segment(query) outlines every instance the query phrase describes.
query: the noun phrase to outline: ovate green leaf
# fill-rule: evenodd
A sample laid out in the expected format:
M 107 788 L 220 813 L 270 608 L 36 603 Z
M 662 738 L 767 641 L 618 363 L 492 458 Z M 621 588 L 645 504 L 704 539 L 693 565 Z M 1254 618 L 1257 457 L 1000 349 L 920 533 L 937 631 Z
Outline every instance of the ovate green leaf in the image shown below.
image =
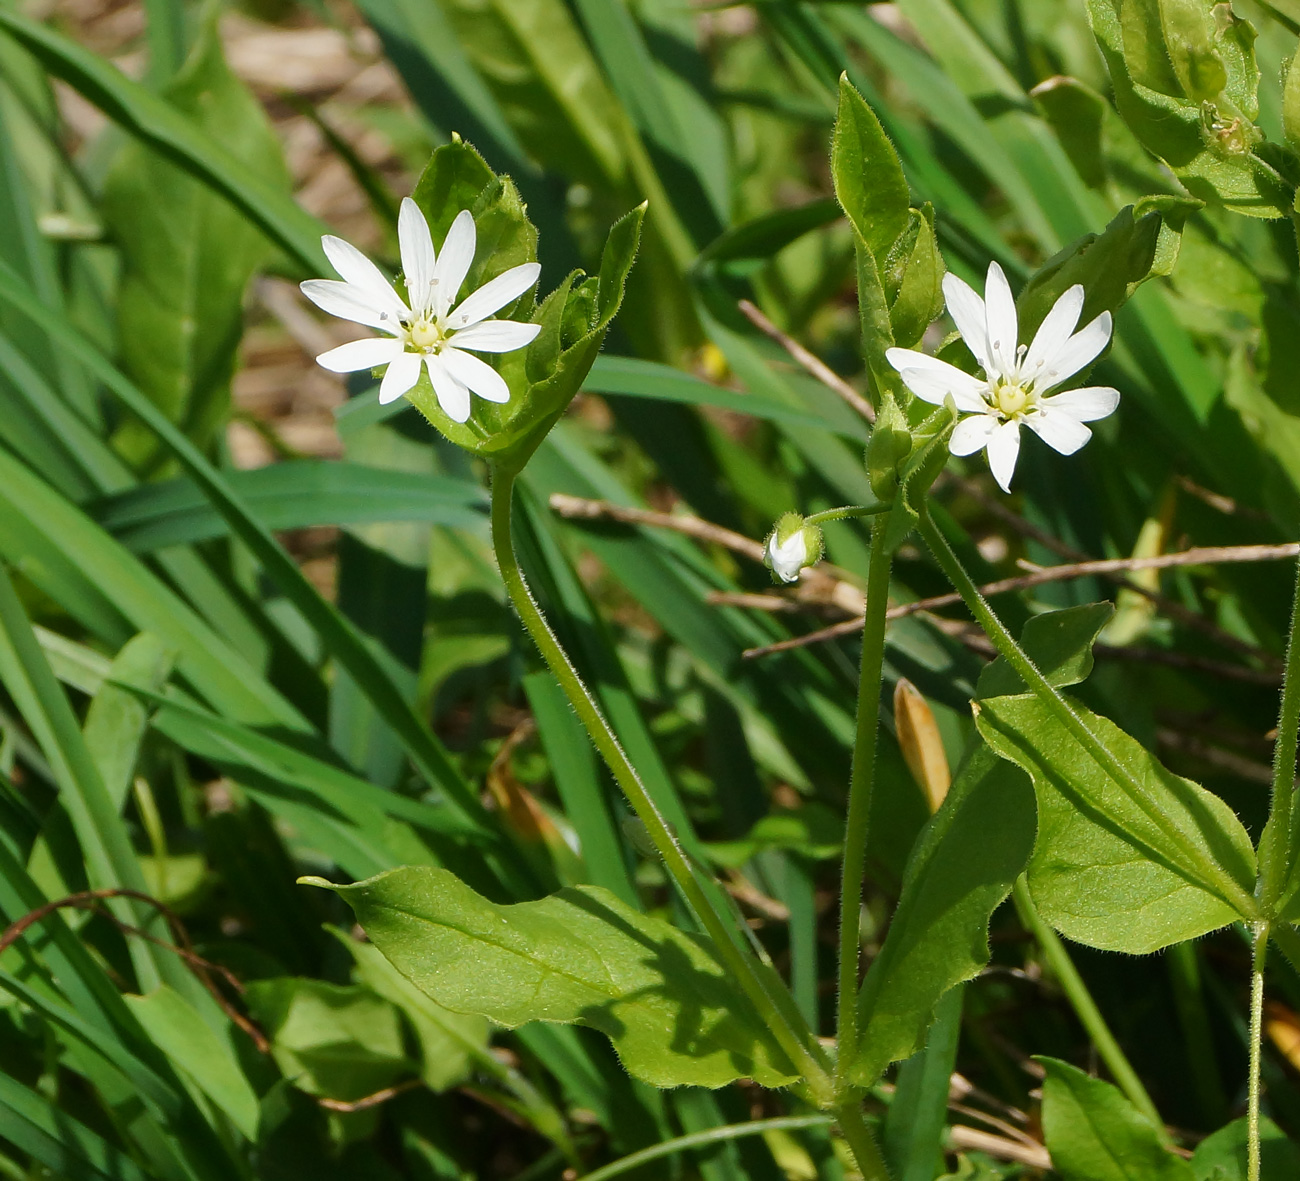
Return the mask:
M 1198 1145 L 1190 1165 L 1197 1181 L 1247 1181 L 1247 1157 L 1248 1123 L 1244 1117 L 1230 1123 L 1205 1139 Z M 1300 1150 L 1271 1119 L 1261 1117 L 1260 1130 L 1261 1181 L 1287 1181 L 1300 1176 Z
M 1055 1059 L 1040 1056 L 1037 1060 L 1045 1069 L 1042 1116 L 1045 1138 L 1055 1172 L 1065 1181 L 1194 1181 L 1192 1166 L 1163 1147 L 1158 1129 L 1125 1098 L 1116 1087 Z
M 1072 708 L 1105 746 L 1133 773 L 1159 808 L 1156 816 L 1149 815 L 1092 758 L 1045 704 L 1032 695 L 987 699 L 978 706 L 977 727 L 995 752 L 1026 770 L 1033 779 L 1039 806 L 1039 835 L 1028 870 L 1030 889 L 1042 916 L 1066 936 L 1093 947 L 1140 954 L 1204 934 L 1239 918 L 1237 911 L 1215 892 L 1214 866 L 1219 866 L 1249 894 L 1255 886 L 1255 857 L 1249 837 L 1232 810 L 1219 797 L 1167 770 L 1142 746 L 1113 723 L 1072 701 Z
M 1063 609 L 1032 617 L 1026 623 L 1020 638 L 1021 647 L 1049 683 L 1059 688 L 1080 683 L 1088 677 L 1093 667 L 1092 643 L 1114 613 L 1114 606 L 1108 601 Z M 1003 656 L 999 656 L 981 672 L 977 685 L 977 697 L 981 699 L 1023 693 L 1027 687 Z
M 891 247 L 907 227 L 910 202 L 909 188 L 897 154 L 875 114 L 845 76 L 840 79 L 839 106 L 832 148 L 831 164 L 836 196 L 853 226 L 877 261 L 883 260 Z
M 598 886 L 567 889 L 539 901 L 500 906 L 482 897 L 445 869 L 408 866 L 351 886 L 335 887 L 317 878 L 304 881 L 336 890 L 349 902 L 370 939 L 405 976 L 442 1006 L 455 1012 L 480 1014 L 511 1028 L 536 1020 L 589 1026 L 609 1036 L 629 1073 L 655 1086 L 695 1085 L 717 1087 L 743 1076 L 773 1088 L 799 1077 L 743 994 L 734 986 L 710 942 L 635 911 Z

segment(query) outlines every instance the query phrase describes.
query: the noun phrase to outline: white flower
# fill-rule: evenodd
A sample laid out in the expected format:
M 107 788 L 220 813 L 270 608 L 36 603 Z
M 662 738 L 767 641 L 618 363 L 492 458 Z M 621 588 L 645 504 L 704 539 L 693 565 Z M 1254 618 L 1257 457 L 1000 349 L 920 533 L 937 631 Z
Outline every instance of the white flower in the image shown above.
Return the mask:
M 821 529 L 816 524 L 807 524 L 802 516 L 796 513 L 786 513 L 778 520 L 766 542 L 764 552 L 764 562 L 783 583 L 792 583 L 798 580 L 802 569 L 819 561 L 823 551 L 823 539 Z
M 942 281 L 948 311 L 986 376 L 978 379 L 936 358 L 901 348 L 888 349 L 887 358 L 910 390 L 920 399 L 941 406 L 949 394 L 964 417 L 955 426 L 948 446 L 952 454 L 965 457 L 985 448 L 993 475 L 1002 490 L 1008 491 L 1018 455 L 1022 422 L 1062 455 L 1074 454 L 1092 435 L 1084 423 L 1104 418 L 1116 410 L 1120 395 L 1113 387 L 1086 387 L 1043 396 L 1090 364 L 1106 346 L 1112 331 L 1112 316 L 1106 311 L 1075 333 L 1085 296 L 1081 284 L 1062 293 L 1043 321 L 1029 346 L 1018 345 L 1018 320 L 1014 300 L 1002 268 L 995 261 L 989 265 L 984 300 L 969 285 L 950 273 Z
M 509 387 L 497 371 L 467 350 L 500 354 L 526 346 L 540 332 L 540 325 L 486 318 L 524 293 L 537 282 L 541 267 L 529 262 L 507 270 L 453 306 L 475 255 L 476 227 L 470 211 L 461 211 L 452 223 L 440 252 L 436 254 L 425 217 L 411 198 L 402 201 L 398 226 L 399 246 L 409 307 L 376 266 L 354 247 L 333 235 L 321 238 L 326 255 L 343 281 L 311 280 L 301 284 L 302 293 L 328 313 L 380 330 L 391 335 L 354 341 L 320 354 L 316 360 L 324 367 L 340 374 L 387 365 L 380 387 L 380 403 L 389 403 L 406 394 L 418 381 L 422 359 L 441 407 L 457 423 L 469 418 L 471 391 L 490 401 L 503 404 L 509 400 Z

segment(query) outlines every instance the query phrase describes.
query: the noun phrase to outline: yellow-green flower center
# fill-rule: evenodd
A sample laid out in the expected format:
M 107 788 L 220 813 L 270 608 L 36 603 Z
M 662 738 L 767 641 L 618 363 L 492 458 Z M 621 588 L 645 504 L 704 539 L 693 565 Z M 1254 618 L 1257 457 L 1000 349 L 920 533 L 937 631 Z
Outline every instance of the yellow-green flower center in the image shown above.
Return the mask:
M 437 352 L 444 341 L 444 335 L 440 324 L 435 320 L 426 319 L 422 317 L 414 322 L 409 329 L 409 337 L 411 345 L 418 351 L 425 352 Z
M 997 410 L 1004 418 L 1010 419 L 1022 413 L 1029 405 L 1033 397 L 1032 392 L 1019 384 L 1005 381 L 1000 381 L 991 387 L 991 401 L 993 409 Z

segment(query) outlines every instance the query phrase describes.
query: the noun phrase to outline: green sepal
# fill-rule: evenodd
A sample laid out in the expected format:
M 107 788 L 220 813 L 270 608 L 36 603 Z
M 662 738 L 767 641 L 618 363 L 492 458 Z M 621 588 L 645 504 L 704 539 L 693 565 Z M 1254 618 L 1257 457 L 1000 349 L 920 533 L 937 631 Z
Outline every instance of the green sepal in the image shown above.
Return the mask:
M 891 393 L 887 391 L 883 396 L 865 453 L 865 462 L 869 481 L 873 492 L 879 501 L 889 503 L 895 498 L 900 484 L 900 465 L 911 451 L 913 443 L 907 417 Z
M 938 409 L 912 431 L 913 448 L 902 464 L 898 477 L 898 490 L 885 524 L 886 532 L 885 544 L 889 553 L 896 552 L 920 520 L 919 506 L 947 464 L 949 454 L 948 443 L 952 428 L 957 420 L 957 413 L 950 397 L 946 405 Z

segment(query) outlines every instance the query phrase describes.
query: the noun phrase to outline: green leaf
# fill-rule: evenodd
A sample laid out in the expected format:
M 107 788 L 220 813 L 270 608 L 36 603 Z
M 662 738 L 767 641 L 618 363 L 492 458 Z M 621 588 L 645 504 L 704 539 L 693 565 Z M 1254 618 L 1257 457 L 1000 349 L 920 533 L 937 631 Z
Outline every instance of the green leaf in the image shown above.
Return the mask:
M 1100 949 L 1142 954 L 1215 930 L 1240 916 L 1216 891 L 1217 871 L 1226 873 L 1249 894 L 1254 890 L 1255 858 L 1249 837 L 1232 810 L 1219 797 L 1165 769 L 1153 756 L 1115 724 L 1072 701 L 1071 707 L 1089 729 L 1141 782 L 1158 816 L 1143 808 L 1097 764 L 1047 706 L 1033 695 L 991 698 L 978 704 L 977 728 L 996 753 L 1018 765 L 1033 777 L 1039 808 L 1039 835 L 1027 873 L 1034 900 L 1044 918 L 1069 938 Z
M 414 1029 L 421 1049 L 422 1061 L 421 1077 L 430 1088 L 439 1093 L 461 1082 L 489 1056 L 487 1050 L 489 1023 L 478 1015 L 455 1013 L 440 1006 L 398 971 L 373 944 L 360 942 L 334 930 L 355 960 L 354 980 L 399 1009 Z
M 404 975 L 441 1005 L 456 1012 L 478 1013 L 510 1029 L 537 1020 L 590 1026 L 609 1036 L 629 1073 L 655 1086 L 695 1085 L 717 1087 L 744 1076 L 773 1088 L 799 1077 L 742 992 L 735 988 L 707 938 L 685 934 L 664 921 L 637 913 L 601 887 L 573 887 L 536 902 L 500 906 L 478 895 L 447 870 L 408 866 L 351 886 L 336 886 L 315 877 L 303 881 L 337 891 L 351 905 L 370 939 Z
M 1196 1181 L 1247 1181 L 1248 1120 L 1242 1118 L 1231 1122 L 1200 1142 L 1192 1158 L 1191 1167 Z M 1300 1150 L 1268 1116 L 1262 1116 L 1260 1122 L 1260 1181 L 1288 1181 L 1300 1175 Z
M 289 460 L 258 468 L 225 472 L 230 487 L 268 529 L 281 530 L 313 526 L 414 521 L 473 528 L 482 524 L 487 497 L 479 484 L 447 476 L 390 470 L 339 461 Z M 182 478 L 140 485 L 96 502 L 91 509 L 99 523 L 132 551 L 141 553 L 230 535 L 230 525 L 191 478 Z
M 1161 4 L 1156 0 L 1119 0 L 1119 15 L 1122 32 L 1123 58 L 1134 81 L 1152 90 L 1171 96 L 1182 96 L 1182 88 L 1170 57 L 1161 20 Z
M 122 268 L 116 298 L 120 366 L 142 391 L 201 447 L 207 448 L 229 412 L 229 387 L 243 326 L 243 294 L 251 275 L 269 251 L 269 243 L 254 223 L 208 185 L 142 142 L 126 143 L 106 177 L 101 207 L 106 230 L 119 248 Z M 162 95 L 199 130 L 287 194 L 289 190 L 281 147 L 262 108 L 224 62 L 214 10 L 189 61 Z M 158 460 L 160 444 L 142 424 L 130 420 L 118 434 L 118 447 L 134 463 L 144 467 Z
M 1110 1083 L 1089 1076 L 1072 1066 L 1048 1057 L 1036 1058 L 1046 1071 L 1043 1093 L 1042 1121 L 1046 1143 L 1054 1169 L 1064 1181 L 1195 1181 L 1192 1166 L 1166 1149 L 1161 1142 L 1160 1131 Z
M 1208 0 L 1159 0 L 1159 14 L 1168 54 L 1182 93 L 1195 102 L 1215 99 L 1228 85 L 1228 75 L 1223 60 L 1215 49 L 1211 31 L 1212 17 Z M 1258 109 L 1256 104 L 1249 117 L 1253 118 Z
M 1001 764 L 979 748 L 962 769 L 940 808 L 919 836 L 905 871 L 902 891 L 883 946 L 868 972 L 858 1001 L 861 1042 L 851 1071 L 854 1083 L 870 1087 L 891 1062 L 909 1057 L 923 1045 L 937 1002 L 953 986 L 976 975 L 989 959 L 987 932 L 990 915 L 1007 896 L 1033 849 L 1035 824 L 1032 791 L 1022 775 Z
M 1046 80 L 1033 89 L 1032 96 L 1057 137 L 1081 179 L 1091 188 L 1099 188 L 1105 184 L 1107 172 L 1103 151 L 1103 126 L 1107 101 L 1094 90 L 1076 78 L 1058 75 Z
M 889 312 L 894 341 L 900 347 L 910 348 L 919 344 L 927 328 L 943 309 L 942 281 L 946 270 L 936 239 L 933 208 L 928 204 L 920 211 L 910 210 L 910 229 L 900 237 L 885 261 L 885 291 L 894 290 Z
M 831 166 L 836 196 L 854 228 L 876 260 L 883 260 L 895 242 L 908 226 L 910 193 L 898 156 L 875 114 L 845 75 L 840 78 L 839 105 L 831 153 Z
M 1300 54 L 1296 54 L 1292 58 L 1285 77 L 1283 94 L 1282 113 L 1283 129 L 1285 137 L 1292 147 L 1300 146 L 1300 67 L 1297 63 L 1300 58 Z M 1297 6 L 1300 10 L 1300 1 Z
M 1097 636 L 1114 613 L 1114 606 L 1107 601 L 1054 611 L 1031 617 L 1026 623 L 1020 638 L 1021 647 L 1049 683 L 1059 688 L 1079 683 L 1087 679 L 1093 668 L 1092 646 Z M 975 695 L 980 699 L 1024 693 L 1028 688 L 1002 655 L 982 670 Z
M 227 198 L 292 258 L 306 276 L 330 274 L 320 242 L 323 224 L 300 208 L 274 179 L 268 179 L 197 128 L 173 106 L 138 83 L 130 80 L 117 66 L 48 27 L 7 8 L 0 8 L 0 26 L 42 62 L 47 68 L 130 133 L 155 148 Z
M 1101 234 L 1090 234 L 1071 244 L 1043 265 L 1026 284 L 1017 302 L 1022 337 L 1028 341 L 1060 295 L 1075 283 L 1084 285 L 1086 296 L 1079 323 L 1087 323 L 1104 311 L 1116 312 L 1148 278 L 1171 272 L 1186 216 L 1200 207 L 1200 202 L 1178 197 L 1151 197 L 1121 210 Z
M 245 994 L 251 1014 L 271 1040 L 272 1054 L 284 1075 L 305 1093 L 353 1102 L 391 1085 L 414 1068 L 405 1053 L 397 1009 L 367 988 L 335 985 L 309 978 L 280 977 L 251 983 Z
M 179 994 L 164 984 L 144 996 L 127 995 L 126 1001 L 151 1039 L 172 1061 L 232 1122 L 248 1141 L 257 1140 L 258 1098 L 240 1066 L 233 1046 L 210 1028 L 196 1010 Z

